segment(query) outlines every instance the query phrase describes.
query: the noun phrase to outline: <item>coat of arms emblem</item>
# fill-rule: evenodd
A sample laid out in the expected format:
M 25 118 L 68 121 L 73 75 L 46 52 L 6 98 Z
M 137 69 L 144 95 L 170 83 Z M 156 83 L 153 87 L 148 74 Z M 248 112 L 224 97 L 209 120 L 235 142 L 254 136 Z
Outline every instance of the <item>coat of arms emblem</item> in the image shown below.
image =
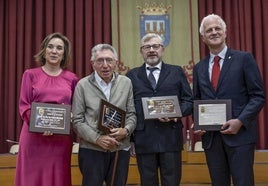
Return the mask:
M 141 10 L 140 19 L 140 36 L 141 38 L 148 33 L 154 33 L 159 34 L 163 39 L 165 48 L 169 43 L 170 39 L 170 17 L 167 10 L 173 6 L 169 5 L 165 8 L 163 4 L 162 3 L 158 5 L 155 3 L 150 4 L 146 3 L 144 7 L 137 6 L 139 7 L 137 8 Z

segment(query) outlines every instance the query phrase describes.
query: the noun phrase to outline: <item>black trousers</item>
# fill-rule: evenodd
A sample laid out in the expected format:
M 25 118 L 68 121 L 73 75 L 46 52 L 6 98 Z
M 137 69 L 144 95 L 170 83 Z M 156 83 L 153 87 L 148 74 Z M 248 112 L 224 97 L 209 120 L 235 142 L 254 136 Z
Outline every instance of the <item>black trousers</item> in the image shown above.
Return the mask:
M 177 152 L 166 152 L 160 153 L 140 154 L 136 154 L 137 162 L 139 170 L 141 181 L 141 186 L 159 186 L 159 174 L 160 176 L 161 186 L 178 186 L 180 185 L 181 175 L 181 151 Z
M 110 186 L 113 172 L 113 168 L 115 157 L 115 152 L 103 152 L 89 149 L 81 148 L 80 147 L 78 157 L 79 163 L 79 167 L 83 177 L 82 184 L 82 186 L 103 186 L 103 183 L 106 183 L 106 186 Z M 118 151 L 118 155 L 117 168 L 115 173 L 114 186 L 125 186 L 127 181 L 128 174 L 128 170 L 130 155 L 129 151 L 120 150 L 122 151 Z

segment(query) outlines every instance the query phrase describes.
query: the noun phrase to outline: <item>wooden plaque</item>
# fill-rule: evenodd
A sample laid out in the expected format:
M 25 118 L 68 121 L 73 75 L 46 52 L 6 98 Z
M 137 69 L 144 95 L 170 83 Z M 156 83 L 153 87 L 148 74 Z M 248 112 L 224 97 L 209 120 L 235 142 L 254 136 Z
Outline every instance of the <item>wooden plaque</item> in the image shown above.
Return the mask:
M 29 130 L 32 132 L 37 132 L 42 133 L 45 131 L 50 131 L 56 134 L 70 134 L 70 128 L 71 110 L 71 106 L 69 105 L 59 104 L 41 103 L 33 102 L 31 106 L 31 110 L 30 123 Z
M 123 128 L 125 125 L 126 113 L 125 111 L 106 101 L 101 99 L 100 104 L 99 117 L 98 124 L 98 128 L 108 134 L 110 133 L 110 129 L 115 128 Z

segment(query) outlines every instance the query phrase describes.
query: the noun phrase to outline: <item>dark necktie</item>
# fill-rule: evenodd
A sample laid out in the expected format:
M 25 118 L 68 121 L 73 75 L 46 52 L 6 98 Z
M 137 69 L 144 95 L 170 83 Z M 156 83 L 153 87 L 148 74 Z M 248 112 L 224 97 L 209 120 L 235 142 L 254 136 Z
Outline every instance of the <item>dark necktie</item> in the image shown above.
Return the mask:
M 153 67 L 151 68 L 147 67 L 147 68 L 150 72 L 148 78 L 153 88 L 155 89 L 156 85 L 156 80 L 153 74 L 153 71 L 159 68 L 155 67 Z
M 218 81 L 220 73 L 220 66 L 219 62 L 221 58 L 219 56 L 215 56 L 214 59 L 213 67 L 212 68 L 211 83 L 214 90 L 218 89 L 217 88 Z

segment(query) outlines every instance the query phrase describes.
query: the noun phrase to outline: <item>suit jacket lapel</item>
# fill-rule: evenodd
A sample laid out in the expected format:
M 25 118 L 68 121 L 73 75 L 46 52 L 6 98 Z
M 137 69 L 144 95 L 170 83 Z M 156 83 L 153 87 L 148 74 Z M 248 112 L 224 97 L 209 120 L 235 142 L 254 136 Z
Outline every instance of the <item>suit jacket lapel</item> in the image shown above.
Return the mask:
M 228 49 L 226 54 L 225 57 L 221 71 L 218 84 L 218 87 L 220 87 L 224 78 L 226 77 L 226 74 L 230 68 L 230 66 L 232 62 L 232 57 L 233 53 L 232 50 Z
M 205 75 L 202 75 L 204 82 L 207 83 L 207 87 L 210 87 L 211 91 L 214 92 L 214 90 L 211 84 L 209 72 L 208 68 L 209 70 L 209 62 L 210 56 L 208 55 L 204 60 L 204 64 L 201 66 L 199 67 L 201 68 L 200 71 L 201 72 L 205 73 L 203 74 Z
M 205 82 L 208 82 L 212 90 L 214 90 L 211 84 L 209 72 L 208 68 L 209 70 L 209 62 L 210 56 L 206 56 L 208 57 L 205 59 L 205 65 L 202 67 L 205 68 L 201 70 L 204 72 L 205 72 L 205 79 L 206 77 Z
M 162 63 L 161 70 L 159 76 L 158 82 L 157 83 L 156 88 L 160 86 L 164 81 L 168 75 L 169 73 L 168 68 L 167 70 L 166 65 L 163 61 Z
M 141 66 L 140 67 L 138 77 L 142 78 L 141 79 L 142 82 L 143 80 L 144 85 L 148 87 L 152 87 L 148 79 L 146 71 L 145 63 Z

